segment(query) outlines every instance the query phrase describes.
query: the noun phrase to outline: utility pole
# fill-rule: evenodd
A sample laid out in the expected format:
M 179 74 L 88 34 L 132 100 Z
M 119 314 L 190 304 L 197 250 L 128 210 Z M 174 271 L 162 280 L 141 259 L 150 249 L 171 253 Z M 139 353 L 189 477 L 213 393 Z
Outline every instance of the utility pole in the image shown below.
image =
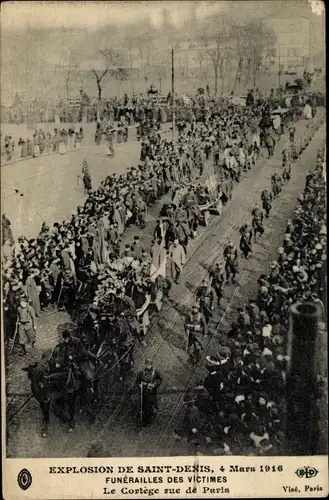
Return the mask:
M 175 94 L 174 77 L 175 79 L 174 70 L 174 48 L 172 47 L 171 55 L 172 69 L 172 120 L 173 138 L 173 142 L 175 145 Z
M 278 84 L 280 90 L 281 84 L 281 64 L 280 49 L 280 45 L 277 47 L 279 48 L 278 59 Z

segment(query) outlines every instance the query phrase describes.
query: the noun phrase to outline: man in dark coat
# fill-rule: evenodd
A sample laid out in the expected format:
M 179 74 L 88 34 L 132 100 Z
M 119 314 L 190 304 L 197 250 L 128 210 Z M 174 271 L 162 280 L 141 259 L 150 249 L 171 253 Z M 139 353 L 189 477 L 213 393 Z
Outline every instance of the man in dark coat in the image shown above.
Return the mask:
M 157 396 L 157 391 L 162 382 L 162 375 L 155 369 L 151 360 L 146 360 L 144 368 L 138 373 L 136 382 L 139 388 L 140 402 L 140 421 L 142 426 L 150 424 L 155 416 L 158 407 Z
M 11 221 L 7 218 L 5 214 L 3 214 L 2 217 L 2 240 L 3 242 L 9 239 L 10 245 L 14 245 L 15 241 L 13 237 L 13 236 L 11 228 Z

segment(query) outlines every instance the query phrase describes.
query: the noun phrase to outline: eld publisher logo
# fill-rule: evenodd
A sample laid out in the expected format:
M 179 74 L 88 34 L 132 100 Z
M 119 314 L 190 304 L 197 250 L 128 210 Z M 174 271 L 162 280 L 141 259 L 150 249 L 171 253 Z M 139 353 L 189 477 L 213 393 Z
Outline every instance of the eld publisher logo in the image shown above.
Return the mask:
M 25 491 L 26 490 L 31 486 L 32 482 L 32 476 L 30 472 L 26 469 L 22 469 L 18 475 L 17 480 L 18 484 L 21 489 Z
M 295 472 L 298 478 L 303 478 L 308 479 L 316 477 L 319 471 L 313 467 L 309 467 L 305 466 L 305 467 L 297 469 L 297 471 Z

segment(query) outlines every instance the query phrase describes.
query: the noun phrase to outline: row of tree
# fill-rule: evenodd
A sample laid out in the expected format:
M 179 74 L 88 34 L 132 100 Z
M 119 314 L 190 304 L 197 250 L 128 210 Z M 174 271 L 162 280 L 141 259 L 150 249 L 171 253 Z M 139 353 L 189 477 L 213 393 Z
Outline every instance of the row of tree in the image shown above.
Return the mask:
M 188 61 L 188 52 L 192 50 L 197 53 L 201 69 L 205 61 L 210 63 L 214 80 L 214 93 L 218 94 L 220 81 L 229 74 L 232 78 L 232 64 L 234 60 L 235 76 L 232 83 L 233 90 L 244 78 L 246 82 L 252 79 L 255 86 L 258 74 L 269 70 L 275 54 L 276 37 L 275 33 L 267 28 L 262 20 L 253 19 L 243 23 L 227 22 L 221 22 L 218 18 L 201 21 L 195 26 L 193 38 L 189 43 L 186 60 Z M 98 54 L 102 62 L 99 71 L 94 66 L 90 69 L 95 78 L 98 91 L 98 99 L 102 98 L 103 84 L 106 76 L 132 80 L 132 90 L 134 90 L 133 76 L 136 61 L 141 80 L 146 80 L 151 70 L 153 78 L 157 73 L 157 79 L 166 78 L 170 72 L 169 50 L 171 45 L 179 52 L 181 42 L 187 39 L 182 31 L 174 30 L 169 33 L 160 33 L 147 19 L 145 23 L 135 24 L 127 27 L 120 35 L 114 26 L 106 35 L 104 45 L 100 47 Z
M 6 59 L 10 73 L 10 61 L 16 61 L 15 76 L 16 80 L 33 81 L 36 89 L 40 83 L 45 89 L 53 71 L 57 71 L 54 80 L 60 81 L 59 71 L 66 87 L 66 97 L 68 97 L 72 82 L 79 80 L 78 86 L 84 87 L 84 79 L 94 78 L 99 100 L 102 99 L 106 82 L 111 79 L 131 81 L 131 90 L 146 88 L 152 83 L 158 86 L 160 81 L 170 81 L 171 65 L 170 55 L 172 45 L 175 49 L 176 74 L 185 77 L 198 71 L 201 80 L 203 71 L 213 92 L 217 93 L 224 77 L 232 79 L 231 86 L 243 80 L 256 79 L 259 72 L 264 70 L 264 57 L 268 59 L 275 45 L 275 36 L 261 20 L 253 19 L 246 15 L 244 20 L 237 21 L 236 12 L 224 19 L 217 16 L 209 19 L 195 20 L 192 25 L 189 20 L 183 27 L 176 27 L 168 21 L 162 27 L 156 27 L 148 18 L 132 24 L 119 25 L 111 24 L 89 32 L 82 28 L 75 30 L 53 29 L 46 33 L 41 30 L 31 30 L 25 33 L 23 46 L 21 39 L 9 38 L 7 45 Z M 24 53 L 19 62 L 11 48 L 20 42 L 18 53 Z

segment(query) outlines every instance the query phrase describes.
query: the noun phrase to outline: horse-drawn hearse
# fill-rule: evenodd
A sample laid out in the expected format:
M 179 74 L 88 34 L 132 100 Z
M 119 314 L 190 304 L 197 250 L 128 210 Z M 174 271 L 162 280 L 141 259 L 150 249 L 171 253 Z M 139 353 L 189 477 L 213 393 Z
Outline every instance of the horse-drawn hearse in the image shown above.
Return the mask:
M 141 342 L 146 335 L 150 322 L 150 316 L 161 308 L 166 283 L 161 277 L 151 280 L 146 271 L 125 263 L 117 263 L 114 269 L 106 269 L 95 278 L 90 279 L 77 294 L 74 310 L 71 314 L 72 323 L 64 325 L 63 339 L 52 351 L 44 352 L 41 360 L 24 368 L 31 382 L 32 394 L 39 403 L 43 418 L 41 435 L 46 438 L 50 417 L 50 410 L 52 405 L 55 414 L 63 422 L 68 422 L 69 431 L 73 430 L 78 406 L 85 409 L 87 415 L 94 418 L 99 396 L 103 398 L 111 386 L 111 392 L 122 392 L 122 385 L 134 366 L 134 348 L 137 341 Z

